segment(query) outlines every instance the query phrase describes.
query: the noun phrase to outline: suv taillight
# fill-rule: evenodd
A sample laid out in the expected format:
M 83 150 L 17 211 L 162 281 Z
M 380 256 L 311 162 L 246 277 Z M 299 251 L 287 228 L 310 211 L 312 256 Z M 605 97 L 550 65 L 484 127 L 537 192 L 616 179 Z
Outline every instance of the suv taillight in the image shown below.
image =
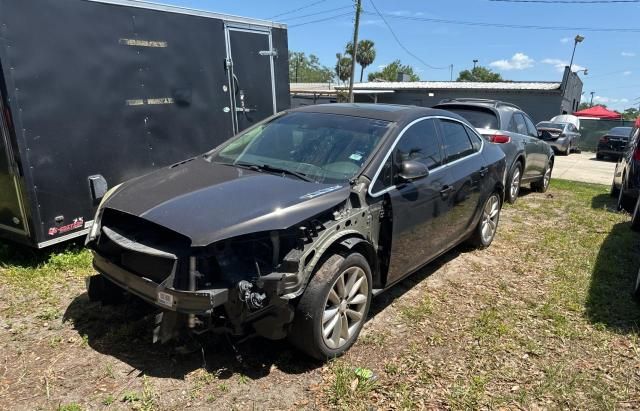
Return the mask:
M 509 143 L 511 140 L 509 136 L 500 134 L 489 135 L 489 141 L 493 143 L 503 144 L 504 143 Z

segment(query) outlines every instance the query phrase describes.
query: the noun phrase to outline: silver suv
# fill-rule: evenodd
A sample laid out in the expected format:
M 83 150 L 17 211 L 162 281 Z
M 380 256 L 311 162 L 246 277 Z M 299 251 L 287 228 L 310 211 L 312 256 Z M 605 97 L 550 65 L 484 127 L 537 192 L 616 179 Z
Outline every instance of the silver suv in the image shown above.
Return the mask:
M 520 190 L 521 184 L 530 183 L 532 189 L 541 192 L 545 192 L 549 184 L 554 161 L 554 153 L 551 147 L 539 138 L 537 129 L 528 115 L 517 106 L 510 103 L 494 100 L 463 98 L 443 101 L 434 107 L 456 113 L 470 122 L 487 141 L 500 145 L 506 156 L 507 165 L 505 179 L 505 200 L 513 204 L 517 199 Z

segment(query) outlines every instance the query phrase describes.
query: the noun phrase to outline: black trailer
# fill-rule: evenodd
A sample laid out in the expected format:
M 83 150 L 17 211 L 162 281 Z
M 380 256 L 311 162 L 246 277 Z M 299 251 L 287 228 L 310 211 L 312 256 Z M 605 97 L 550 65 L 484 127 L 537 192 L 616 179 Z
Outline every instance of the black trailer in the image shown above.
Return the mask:
M 107 189 L 129 179 L 209 150 L 241 130 L 266 117 L 289 107 L 287 30 L 285 25 L 264 21 L 136 1 L 120 0 L 0 0 L 0 237 L 40 248 L 86 234 L 91 224 L 95 208 Z

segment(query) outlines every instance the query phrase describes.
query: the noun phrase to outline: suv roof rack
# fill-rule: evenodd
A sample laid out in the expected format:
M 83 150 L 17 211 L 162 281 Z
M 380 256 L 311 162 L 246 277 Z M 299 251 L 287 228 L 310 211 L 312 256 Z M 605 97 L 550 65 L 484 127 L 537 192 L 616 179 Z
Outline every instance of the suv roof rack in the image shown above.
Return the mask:
M 515 108 L 521 111 L 521 108 L 515 104 L 496 100 L 489 99 L 475 98 L 450 98 L 441 100 L 439 104 L 457 102 L 470 102 L 485 103 L 492 104 L 496 108 L 500 106 L 507 106 Z

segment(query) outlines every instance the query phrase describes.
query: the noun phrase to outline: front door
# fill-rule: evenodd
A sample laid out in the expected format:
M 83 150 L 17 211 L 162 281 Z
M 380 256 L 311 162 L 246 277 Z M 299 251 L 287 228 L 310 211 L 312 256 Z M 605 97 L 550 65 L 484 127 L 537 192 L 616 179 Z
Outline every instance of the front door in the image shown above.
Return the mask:
M 0 102 L 0 230 L 6 230 L 25 235 L 28 235 L 27 223 L 25 219 L 19 194 L 19 181 L 14 171 L 13 162 L 9 137 L 8 117 L 9 113 L 4 108 L 1 100 Z
M 272 48 L 271 32 L 231 26 L 227 26 L 227 70 L 229 78 L 230 110 L 235 133 L 239 132 L 277 112 L 275 93 L 273 59 L 278 52 Z
M 447 196 L 441 193 L 447 171 L 442 166 L 442 150 L 434 119 L 425 119 L 417 122 L 407 128 L 398 142 L 389 159 L 389 165 L 393 170 L 394 187 L 389 191 L 392 216 L 392 241 L 388 283 L 393 283 L 434 257 L 440 251 L 444 240 L 442 236 L 443 220 L 448 213 Z M 431 170 L 427 177 L 410 182 L 401 181 L 397 174 L 403 160 L 421 161 Z

